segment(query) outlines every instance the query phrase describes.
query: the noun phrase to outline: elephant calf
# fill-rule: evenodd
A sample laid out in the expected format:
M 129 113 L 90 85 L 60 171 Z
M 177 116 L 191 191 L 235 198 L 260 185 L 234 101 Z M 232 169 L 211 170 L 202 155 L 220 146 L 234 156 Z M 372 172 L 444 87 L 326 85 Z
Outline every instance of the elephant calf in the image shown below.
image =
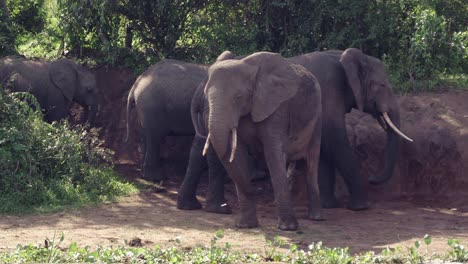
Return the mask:
M 17 56 L 8 56 L 0 59 L 0 82 L 5 86 L 9 86 L 13 92 L 29 92 L 36 97 L 45 114 L 45 120 L 49 122 L 56 121 L 68 117 L 70 104 L 73 100 L 78 103 L 88 111 L 88 115 L 87 120 L 89 124 L 93 124 L 97 113 L 96 82 L 95 76 L 92 72 L 70 60 L 66 59 L 59 59 L 51 61 L 40 61 L 30 60 Z
M 208 80 L 205 86 L 204 91 L 209 107 L 208 125 L 207 129 L 208 133 L 204 153 L 212 146 L 236 186 L 241 213 L 237 226 L 241 228 L 250 228 L 258 225 L 254 200 L 255 192 L 250 182 L 250 176 L 247 159 L 248 153 L 247 148 L 250 147 L 264 154 L 272 180 L 279 221 L 278 228 L 282 230 L 296 230 L 298 226 L 294 211 L 288 184 L 286 167 L 288 162 L 304 158 L 307 162 L 308 173 L 307 182 L 309 198 L 309 219 L 322 220 L 317 179 L 321 134 L 321 117 L 322 111 L 320 86 L 315 77 L 303 67 L 288 62 L 278 54 L 266 52 L 258 52 L 239 60 L 219 60 L 209 68 Z

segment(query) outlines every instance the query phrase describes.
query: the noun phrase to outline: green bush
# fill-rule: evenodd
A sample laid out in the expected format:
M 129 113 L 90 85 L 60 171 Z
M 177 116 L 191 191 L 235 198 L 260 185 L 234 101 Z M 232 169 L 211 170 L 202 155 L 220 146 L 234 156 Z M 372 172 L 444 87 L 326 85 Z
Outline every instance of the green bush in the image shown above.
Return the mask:
M 392 81 L 400 90 L 407 91 L 429 90 L 442 84 L 442 79 L 451 74 L 466 72 L 467 67 L 468 49 L 468 32 L 450 32 L 449 28 L 449 24 L 444 16 L 439 15 L 432 7 L 421 5 L 414 8 L 409 14 L 408 23 L 402 27 L 403 33 L 399 39 L 398 50 L 384 58 L 389 66 Z
M 113 171 L 110 162 L 112 153 L 107 149 L 100 147 L 101 142 L 97 139 L 95 131 L 88 132 L 84 127 L 77 127 L 71 131 L 67 122 L 49 124 L 42 121 L 42 114 L 34 109 L 40 109 L 34 97 L 27 93 L 14 93 L 10 94 L 0 91 L 0 213 L 16 213 L 34 211 L 48 211 L 70 206 L 79 206 L 85 204 L 112 199 L 116 196 L 125 194 L 136 190 L 131 184 L 123 182 Z M 36 105 L 32 109 L 30 105 Z

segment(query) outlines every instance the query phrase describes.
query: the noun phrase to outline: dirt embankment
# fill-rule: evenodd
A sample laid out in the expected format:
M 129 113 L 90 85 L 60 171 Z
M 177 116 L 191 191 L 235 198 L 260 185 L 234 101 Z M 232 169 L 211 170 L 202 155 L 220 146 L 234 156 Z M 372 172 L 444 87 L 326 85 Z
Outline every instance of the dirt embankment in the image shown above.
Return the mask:
M 398 98 L 400 109 L 402 131 L 414 140 L 413 143 L 402 141 L 401 153 L 397 168 L 392 179 L 387 183 L 376 187 L 369 187 L 375 198 L 408 196 L 431 199 L 447 199 L 451 201 L 462 199 L 468 204 L 467 196 L 468 184 L 468 91 L 457 91 L 453 90 L 439 93 L 426 93 L 402 96 Z M 349 138 L 361 162 L 362 176 L 366 178 L 374 173 L 378 173 L 384 165 L 385 134 L 378 123 L 370 116 L 354 111 L 347 118 Z

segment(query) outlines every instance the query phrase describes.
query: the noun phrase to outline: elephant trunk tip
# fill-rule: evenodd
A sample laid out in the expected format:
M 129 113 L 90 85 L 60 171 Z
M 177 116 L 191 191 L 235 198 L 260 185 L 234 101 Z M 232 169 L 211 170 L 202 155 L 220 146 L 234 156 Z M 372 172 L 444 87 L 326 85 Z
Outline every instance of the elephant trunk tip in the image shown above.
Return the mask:
M 88 107 L 88 115 L 86 123 L 87 126 L 91 127 L 95 125 L 96 118 L 98 110 L 98 105 L 96 104 L 97 105 L 92 105 Z
M 387 182 L 390 178 L 390 176 L 371 176 L 368 178 L 368 182 L 373 185 L 379 185 Z

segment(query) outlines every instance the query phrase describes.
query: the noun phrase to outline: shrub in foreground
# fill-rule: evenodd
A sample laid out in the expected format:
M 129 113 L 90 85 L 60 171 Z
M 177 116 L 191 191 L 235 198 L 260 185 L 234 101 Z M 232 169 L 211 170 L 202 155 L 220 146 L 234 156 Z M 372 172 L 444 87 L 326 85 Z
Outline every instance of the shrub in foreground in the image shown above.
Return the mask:
M 112 199 L 116 196 L 126 194 L 136 190 L 131 184 L 126 183 L 113 172 L 110 161 L 112 152 L 101 147 L 95 131 L 88 131 L 83 126 L 70 130 L 68 122 L 63 122 L 50 124 L 43 122 L 42 113 L 33 109 L 40 109 L 34 97 L 27 93 L 8 93 L 0 89 L 0 213 L 20 213 L 34 211 L 47 211 L 56 210 L 63 207 L 77 206 Z
M 68 247 L 60 247 L 64 239 L 63 233 L 58 242 L 46 240 L 44 245 L 18 245 L 15 251 L 0 254 L 0 262 L 10 263 L 27 262 L 80 263 L 102 262 L 109 263 L 232 263 L 280 262 L 289 263 L 319 263 L 323 264 L 356 263 L 362 264 L 371 263 L 443 263 L 442 261 L 468 262 L 468 251 L 457 240 L 449 240 L 450 249 L 444 254 L 438 255 L 428 253 L 431 241 L 430 236 L 424 236 L 425 249 L 421 249 L 421 242 L 416 241 L 414 245 L 405 249 L 400 247 L 384 249 L 380 254 L 372 251 L 364 252 L 354 255 L 350 253 L 347 248 L 330 248 L 323 246 L 321 242 L 312 244 L 305 250 L 299 250 L 296 244 L 291 244 L 288 250 L 278 250 L 285 247 L 285 242 L 277 238 L 273 241 L 267 241 L 263 254 L 256 254 L 234 251 L 228 242 L 223 246 L 218 246 L 217 242 L 223 237 L 223 231 L 217 231 L 208 246 L 191 248 L 183 247 L 177 239 L 177 246 L 163 248 L 158 245 L 151 249 L 145 248 L 127 247 L 105 248 L 100 246 L 94 250 L 89 247 L 80 247 L 74 242 Z

